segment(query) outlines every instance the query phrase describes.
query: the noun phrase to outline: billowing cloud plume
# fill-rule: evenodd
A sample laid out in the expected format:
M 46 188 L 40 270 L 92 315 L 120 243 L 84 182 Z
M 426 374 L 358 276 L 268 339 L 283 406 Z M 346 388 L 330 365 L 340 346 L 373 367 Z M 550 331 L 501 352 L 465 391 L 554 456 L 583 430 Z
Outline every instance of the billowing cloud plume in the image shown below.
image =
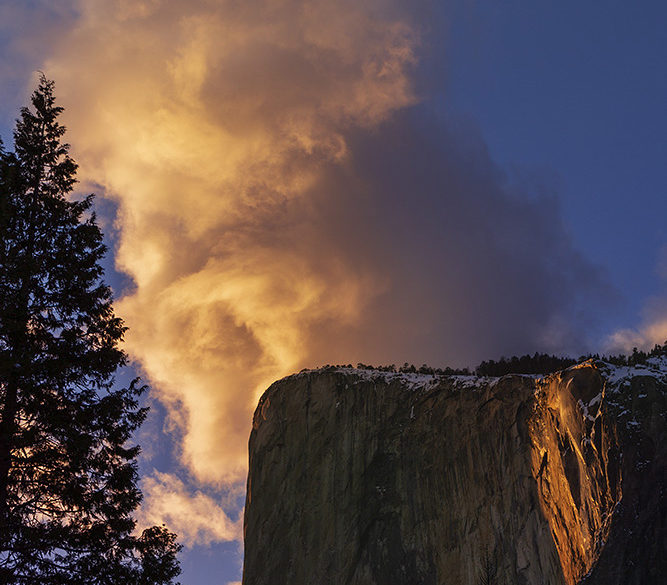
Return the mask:
M 221 485 L 244 481 L 250 418 L 259 393 L 274 379 L 302 367 L 331 363 L 426 361 L 435 365 L 471 363 L 503 353 L 582 348 L 587 301 L 604 295 L 601 277 L 571 246 L 554 199 L 529 199 L 514 194 L 503 174 L 494 165 L 474 129 L 440 121 L 415 92 L 419 53 L 424 46 L 425 18 L 416 4 L 385 1 L 320 0 L 172 1 L 81 0 L 74 26 L 58 40 L 44 70 L 55 79 L 83 179 L 95 184 L 118 203 L 118 268 L 131 276 L 136 286 L 116 306 L 130 328 L 126 348 L 142 367 L 182 433 L 181 459 L 197 480 Z M 149 508 L 169 491 L 180 499 L 181 487 L 157 474 L 148 484 Z
M 375 275 L 351 274 L 347 258 L 323 249 L 316 253 L 318 233 L 303 233 L 312 202 L 308 197 L 326 164 L 342 164 L 349 156 L 346 134 L 352 128 L 372 129 L 397 110 L 415 102 L 409 75 L 416 58 L 417 31 L 386 3 L 263 1 L 246 2 L 81 2 L 78 24 L 64 39 L 45 68 L 55 78 L 67 109 L 67 120 L 84 176 L 100 184 L 119 203 L 120 246 L 115 257 L 119 267 L 133 278 L 137 289 L 117 306 L 130 327 L 127 349 L 138 360 L 185 430 L 182 457 L 199 479 L 216 482 L 241 479 L 245 473 L 248 424 L 257 393 L 278 376 L 311 361 L 303 332 L 318 322 L 355 322 L 376 291 Z

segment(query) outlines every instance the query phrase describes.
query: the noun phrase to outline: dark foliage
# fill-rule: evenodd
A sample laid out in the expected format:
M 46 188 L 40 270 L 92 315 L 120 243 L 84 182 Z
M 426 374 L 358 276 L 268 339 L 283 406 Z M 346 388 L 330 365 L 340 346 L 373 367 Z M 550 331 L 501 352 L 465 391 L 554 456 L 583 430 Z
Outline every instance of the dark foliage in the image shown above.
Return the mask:
M 650 358 L 654 358 L 658 357 L 667 356 L 667 340 L 662 344 L 656 344 L 652 350 L 646 352 L 633 348 L 631 355 L 627 356 L 621 354 L 614 356 L 605 356 L 603 359 L 608 362 L 620 366 L 633 366 L 646 364 Z
M 132 515 L 140 503 L 136 459 L 140 449 L 127 443 L 147 414 L 138 401 L 145 388 L 137 381 L 120 390 L 114 384 L 114 373 L 127 359 L 118 346 L 126 327 L 114 313 L 110 288 L 103 283 L 100 262 L 105 252 L 101 232 L 91 211 L 92 195 L 78 202 L 67 198 L 74 184 L 77 166 L 68 154 L 69 146 L 61 141 L 65 129 L 56 121 L 63 109 L 55 105 L 52 82 L 43 77 L 32 97 L 32 108 L 22 108 L 14 133 L 14 152 L 0 151 L 0 583 L 59 585 L 171 584 L 180 571 L 175 557 L 179 549 L 173 534 L 156 526 L 136 537 Z
M 617 366 L 634 366 L 648 363 L 648 359 L 667 355 L 667 341 L 662 345 L 656 344 L 653 349 L 647 352 L 633 348 L 631 355 L 627 356 L 621 354 L 617 355 L 602 356 L 598 354 L 588 354 L 576 358 L 537 353 L 533 355 L 515 356 L 509 358 L 501 357 L 498 361 L 492 360 L 484 361 L 474 369 L 473 373 L 478 376 L 498 377 L 510 374 L 527 374 L 531 375 L 548 374 L 564 369 L 587 360 L 601 360 Z M 440 376 L 465 375 L 470 375 L 471 371 L 467 368 L 433 368 L 425 364 L 418 368 L 412 364 L 406 362 L 398 368 L 393 364 L 385 366 L 374 366 L 362 363 L 357 364 L 356 369 L 370 370 L 382 372 L 424 374 Z M 352 364 L 337 366 L 325 366 L 328 367 L 337 367 L 352 368 Z
M 424 364 L 418 368 L 413 365 L 406 362 L 398 368 L 394 364 L 382 366 L 374 366 L 361 363 L 357 363 L 356 369 L 372 370 L 382 372 L 397 373 L 407 373 L 431 375 L 443 376 L 456 375 L 470 375 L 470 370 L 466 368 L 455 369 L 450 367 L 442 368 L 434 368 Z M 353 366 L 350 365 L 346 366 L 339 366 L 351 368 Z
M 653 349 L 647 352 L 633 348 L 631 355 L 627 356 L 622 354 L 614 355 L 586 354 L 576 359 L 569 357 L 561 357 L 536 353 L 532 356 L 528 355 L 506 359 L 501 357 L 496 363 L 492 360 L 483 362 L 475 369 L 476 375 L 499 376 L 507 374 L 548 374 L 591 359 L 596 361 L 601 360 L 617 366 L 633 366 L 647 364 L 649 359 L 663 356 L 667 356 L 667 340 L 663 345 L 656 344 Z
M 502 376 L 508 374 L 546 374 L 570 367 L 579 361 L 568 357 L 561 357 L 545 354 L 536 353 L 532 356 L 528 354 L 520 357 L 514 356 L 510 359 L 502 357 L 497 361 L 492 360 L 484 361 L 475 369 L 475 373 L 480 376 Z

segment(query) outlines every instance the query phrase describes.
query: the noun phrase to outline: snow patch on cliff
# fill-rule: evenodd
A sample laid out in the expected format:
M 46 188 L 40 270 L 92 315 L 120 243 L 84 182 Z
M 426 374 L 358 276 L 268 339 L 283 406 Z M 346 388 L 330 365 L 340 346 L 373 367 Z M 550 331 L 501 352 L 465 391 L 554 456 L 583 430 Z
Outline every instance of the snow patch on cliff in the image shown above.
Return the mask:
M 326 366 L 315 369 L 305 369 L 290 377 L 298 377 L 329 372 L 340 373 L 352 377 L 361 382 L 382 382 L 387 384 L 398 381 L 405 387 L 413 390 L 433 388 L 446 379 L 458 389 L 465 389 L 476 390 L 494 384 L 499 378 L 486 377 L 471 375 L 449 375 L 386 371 L 378 369 L 369 369 L 339 366 Z
M 639 364 L 632 366 L 618 366 L 604 362 L 599 362 L 597 365 L 604 374 L 608 391 L 615 393 L 619 393 L 623 391 L 624 387 L 629 386 L 630 380 L 635 377 L 644 376 L 648 376 L 656 378 L 660 383 L 667 383 L 667 356 L 650 357 L 645 364 Z

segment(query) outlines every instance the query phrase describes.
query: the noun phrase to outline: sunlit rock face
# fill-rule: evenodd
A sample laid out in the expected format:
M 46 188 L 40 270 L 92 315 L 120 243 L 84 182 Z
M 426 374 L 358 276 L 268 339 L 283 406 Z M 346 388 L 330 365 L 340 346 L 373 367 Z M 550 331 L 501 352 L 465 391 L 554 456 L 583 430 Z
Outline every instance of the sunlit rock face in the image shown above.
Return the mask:
M 664 497 L 665 381 L 655 368 L 639 373 L 588 363 L 547 377 L 507 376 L 502 378 L 442 377 L 335 368 L 304 372 L 275 383 L 266 391 L 256 410 L 250 442 L 250 466 L 245 517 L 244 585 L 312 584 L 407 585 L 479 584 L 483 567 L 490 567 L 498 584 L 546 585 L 660 583 L 665 567 L 665 504 Z

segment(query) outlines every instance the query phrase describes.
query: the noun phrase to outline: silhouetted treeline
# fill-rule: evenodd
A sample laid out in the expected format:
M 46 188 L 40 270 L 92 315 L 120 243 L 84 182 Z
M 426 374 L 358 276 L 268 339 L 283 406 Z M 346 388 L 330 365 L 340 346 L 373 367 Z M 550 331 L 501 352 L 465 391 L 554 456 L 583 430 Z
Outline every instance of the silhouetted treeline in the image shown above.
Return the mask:
M 449 367 L 441 368 L 434 368 L 424 364 L 420 368 L 406 362 L 401 366 L 397 368 L 394 364 L 376 367 L 360 363 L 357 364 L 357 369 L 375 370 L 384 372 L 424 374 L 433 375 L 470 375 L 471 373 L 468 368 L 453 368 Z
M 459 375 L 470 375 L 498 377 L 510 374 L 531 374 L 535 375 L 548 374 L 567 368 L 590 359 L 605 361 L 617 366 L 634 366 L 647 363 L 650 358 L 662 356 L 667 356 L 667 341 L 662 345 L 656 344 L 653 349 L 647 352 L 633 348 L 632 353 L 628 356 L 622 354 L 614 355 L 586 354 L 578 358 L 557 356 L 537 352 L 532 355 L 514 356 L 510 358 L 502 357 L 497 360 L 482 361 L 472 372 L 469 368 L 454 368 L 450 367 L 434 368 L 424 364 L 420 368 L 406 362 L 398 368 L 395 364 L 379 366 L 374 366 L 358 362 L 356 369 L 395 373 L 406 373 L 425 374 L 442 376 Z M 351 364 L 325 367 L 333 367 L 354 368 Z
M 410 373 L 449 376 L 452 375 L 471 375 L 470 368 L 453 368 L 449 367 L 441 368 L 434 368 L 424 364 L 420 368 L 406 362 L 401 366 L 397 367 L 395 364 L 375 366 L 366 364 L 359 362 L 356 367 L 351 364 L 344 364 L 332 365 L 328 364 L 322 369 L 337 368 L 345 368 L 352 369 L 369 370 L 381 372 L 398 373 Z
M 647 363 L 648 359 L 663 356 L 667 356 L 667 339 L 662 345 L 656 344 L 652 350 L 646 352 L 639 350 L 635 347 L 630 355 L 626 356 L 622 354 L 607 356 L 600 358 L 614 365 L 623 366 L 634 366 Z
M 508 374 L 545 374 L 564 369 L 576 364 L 579 360 L 569 357 L 561 357 L 545 354 L 536 353 L 533 355 L 514 356 L 510 358 L 501 357 L 498 361 L 492 360 L 484 361 L 475 369 L 475 373 L 479 376 L 489 376 L 496 377 Z M 582 361 L 588 358 L 583 357 Z
M 498 361 L 491 360 L 482 362 L 475 370 L 475 375 L 496 377 L 511 374 L 547 374 L 564 369 L 587 360 L 601 360 L 617 366 L 633 366 L 647 363 L 650 358 L 662 356 L 667 356 L 667 341 L 662 345 L 656 344 L 653 349 L 647 352 L 634 348 L 629 356 L 623 354 L 613 355 L 588 354 L 575 358 L 567 356 L 562 357 L 546 354 L 535 353 L 534 355 L 514 356 L 510 358 L 501 357 Z

